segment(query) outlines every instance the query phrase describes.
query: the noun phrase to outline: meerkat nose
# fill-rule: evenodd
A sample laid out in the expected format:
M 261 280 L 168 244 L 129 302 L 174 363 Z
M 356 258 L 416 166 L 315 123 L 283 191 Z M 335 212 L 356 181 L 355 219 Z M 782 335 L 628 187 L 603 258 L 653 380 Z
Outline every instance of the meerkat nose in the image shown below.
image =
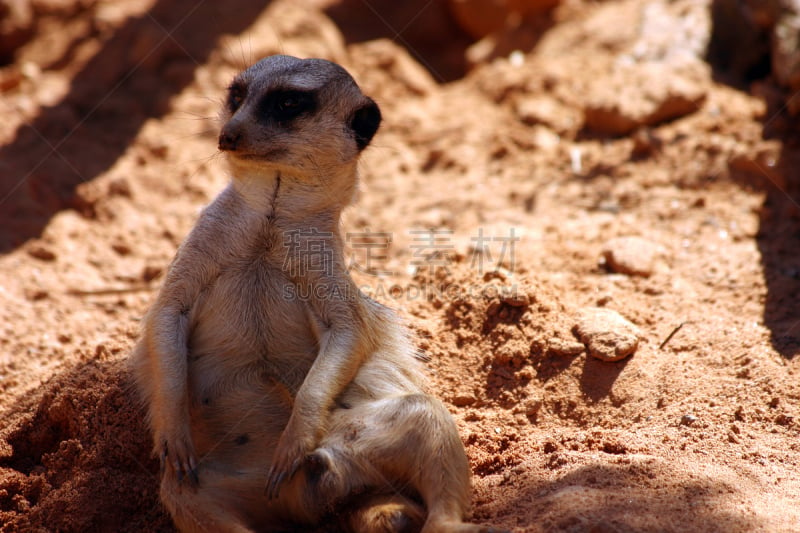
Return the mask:
M 241 133 L 237 132 L 233 133 L 223 130 L 219 137 L 219 143 L 218 148 L 223 151 L 236 151 L 241 137 Z

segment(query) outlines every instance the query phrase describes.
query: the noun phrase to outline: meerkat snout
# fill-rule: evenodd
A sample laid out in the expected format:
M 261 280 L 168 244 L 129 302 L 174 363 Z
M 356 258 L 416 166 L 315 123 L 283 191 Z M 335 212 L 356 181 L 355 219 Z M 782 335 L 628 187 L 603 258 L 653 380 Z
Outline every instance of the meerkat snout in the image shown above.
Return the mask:
M 370 142 L 377 131 L 382 117 L 377 104 L 362 93 L 350 75 L 340 66 L 322 59 L 302 59 L 279 55 L 265 58 L 237 76 L 230 85 L 221 118 L 224 122 L 219 138 L 219 149 L 227 154 L 230 161 L 235 165 L 247 161 L 305 171 L 313 167 L 321 168 L 353 161 Z
M 220 134 L 219 139 L 219 150 L 224 151 L 236 151 L 241 135 L 239 132 L 232 132 L 223 130 Z

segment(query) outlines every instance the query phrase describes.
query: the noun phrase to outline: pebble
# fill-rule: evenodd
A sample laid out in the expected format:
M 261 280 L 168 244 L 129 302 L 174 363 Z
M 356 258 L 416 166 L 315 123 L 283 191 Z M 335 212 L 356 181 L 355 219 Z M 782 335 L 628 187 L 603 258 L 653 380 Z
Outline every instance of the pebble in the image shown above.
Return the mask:
M 561 0 L 496 0 L 488 2 L 484 0 L 448 0 L 449 8 L 455 21 L 459 27 L 475 39 L 479 39 L 491 33 L 502 30 L 507 27 L 509 18 L 515 17 L 529 17 L 539 15 L 558 5 Z
M 549 339 L 547 345 L 548 351 L 555 355 L 564 356 L 574 356 L 578 355 L 584 351 L 585 347 L 582 343 L 572 340 L 567 340 L 555 337 Z
M 131 188 L 129 183 L 126 179 L 122 178 L 118 178 L 110 182 L 108 186 L 108 194 L 111 196 L 120 196 L 130 198 L 132 197 L 132 193 Z
M 630 275 L 649 277 L 653 273 L 657 259 L 661 252 L 660 246 L 643 238 L 632 236 L 613 238 L 605 243 L 601 252 L 601 261 L 613 272 Z
M 53 251 L 46 247 L 42 245 L 33 245 L 27 249 L 28 254 L 32 257 L 44 261 L 54 261 L 57 256 Z
M 144 267 L 141 275 L 142 279 L 146 282 L 150 282 L 156 279 L 161 276 L 163 272 L 163 268 L 158 266 L 148 265 Z
M 609 362 L 621 360 L 633 354 L 638 347 L 640 333 L 637 327 L 617 312 L 609 309 L 591 307 L 582 309 L 578 312 L 577 321 L 574 330 L 580 339 L 586 346 L 589 354 L 598 359 Z
M 122 256 L 128 256 L 132 251 L 130 246 L 123 242 L 119 241 L 111 244 L 111 248 L 118 254 Z
M 474 394 L 462 392 L 463 393 L 457 393 L 452 399 L 452 404 L 458 407 L 462 407 L 467 406 L 474 404 L 477 400 Z

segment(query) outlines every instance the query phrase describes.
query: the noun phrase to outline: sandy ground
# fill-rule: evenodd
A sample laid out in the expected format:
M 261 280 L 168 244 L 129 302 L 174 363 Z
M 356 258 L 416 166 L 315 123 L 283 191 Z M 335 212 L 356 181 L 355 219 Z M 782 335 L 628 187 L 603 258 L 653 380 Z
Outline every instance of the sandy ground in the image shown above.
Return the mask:
M 0 73 L 0 527 L 4 531 L 173 531 L 157 499 L 157 471 L 140 411 L 134 405 L 124 364 L 162 273 L 199 212 L 227 182 L 224 166 L 216 154 L 216 112 L 225 87 L 237 69 L 263 56 L 277 52 L 329 58 L 346 65 L 384 110 L 385 124 L 361 162 L 362 193 L 345 218 L 354 275 L 376 298 L 400 310 L 430 357 L 432 390 L 446 401 L 457 421 L 474 473 L 473 520 L 519 531 L 800 531 L 800 367 L 800 186 L 797 135 L 782 104 L 786 96 L 768 79 L 737 88 L 722 83 L 702 57 L 710 24 L 704 0 L 567 2 L 524 39 L 530 52 L 491 57 L 470 69 L 464 55 L 473 39 L 460 32 L 437 4 L 397 10 L 390 2 L 219 2 L 122 0 L 115 2 L 45 2 L 37 34 Z M 609 363 L 590 356 L 577 326 L 590 307 L 615 311 L 635 325 L 639 345 L 633 356 Z

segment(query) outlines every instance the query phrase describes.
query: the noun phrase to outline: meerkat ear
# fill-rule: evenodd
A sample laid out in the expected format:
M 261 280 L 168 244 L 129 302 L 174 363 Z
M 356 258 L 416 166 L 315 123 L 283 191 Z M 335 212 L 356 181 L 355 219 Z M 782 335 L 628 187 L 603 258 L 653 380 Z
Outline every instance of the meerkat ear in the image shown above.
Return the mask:
M 353 116 L 350 122 L 350 126 L 354 133 L 357 146 L 359 151 L 364 149 L 370 142 L 378 129 L 381 122 L 381 113 L 379 107 L 373 100 L 368 98 L 368 102 L 354 112 Z

